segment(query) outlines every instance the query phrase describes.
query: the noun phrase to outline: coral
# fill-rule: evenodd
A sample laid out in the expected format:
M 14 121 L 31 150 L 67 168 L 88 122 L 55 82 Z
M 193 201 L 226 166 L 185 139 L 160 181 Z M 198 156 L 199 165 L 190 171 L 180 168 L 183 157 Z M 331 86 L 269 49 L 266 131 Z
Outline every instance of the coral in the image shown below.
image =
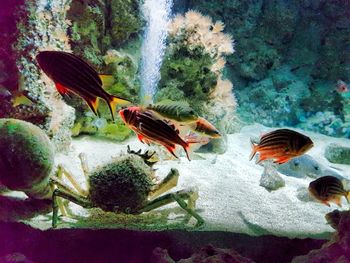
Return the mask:
M 224 132 L 232 132 L 230 125 L 235 117 L 236 102 L 232 92 L 232 84 L 227 80 L 222 80 L 222 74 L 225 63 L 225 55 L 234 53 L 232 37 L 222 32 L 224 26 L 222 22 L 218 21 L 214 23 L 210 17 L 204 16 L 200 13 L 195 11 L 189 11 L 183 16 L 177 15 L 169 25 L 169 46 L 166 51 L 165 57 L 161 69 L 161 79 L 159 85 L 159 90 L 155 96 L 157 100 L 168 99 L 176 100 L 184 97 L 199 114 L 206 117 L 215 124 L 222 128 Z M 229 125 L 219 124 L 224 122 Z
M 346 1 L 296 1 L 256 0 L 240 1 L 236 0 L 219 2 L 212 0 L 207 1 L 187 0 L 186 8 L 192 8 L 208 15 L 214 19 L 221 20 L 225 25 L 225 31 L 234 36 L 237 44 L 235 56 L 228 56 L 225 68 L 225 76 L 235 84 L 235 94 L 242 108 L 237 114 L 246 122 L 258 121 L 270 126 L 296 125 L 332 136 L 350 136 L 349 123 L 343 119 L 349 114 L 347 108 L 350 104 L 340 95 L 335 92 L 335 84 L 339 78 L 348 83 L 350 74 L 350 51 L 349 47 L 350 19 L 350 3 Z M 285 94 L 279 92 L 278 83 L 274 83 L 274 87 L 267 85 L 265 91 L 260 91 L 260 97 L 255 99 L 254 95 L 248 93 L 259 86 L 268 83 L 272 77 L 273 82 L 277 79 L 282 79 L 285 85 L 289 82 L 298 81 L 302 95 L 296 92 L 292 102 L 288 100 Z M 318 127 L 316 114 L 327 110 L 326 119 L 335 119 L 330 128 L 323 124 Z M 284 68 L 290 68 L 290 73 L 286 72 L 284 77 L 277 71 Z M 176 23 L 181 24 L 183 19 L 178 18 Z M 277 104 L 270 99 L 278 98 Z M 322 117 L 321 122 L 327 121 Z M 275 88 L 278 93 L 273 92 Z
M 43 76 L 34 62 L 37 52 L 41 50 L 64 50 L 69 51 L 68 39 L 66 33 L 68 25 L 66 18 L 66 12 L 69 7 L 70 1 L 57 1 L 39 0 L 26 2 L 26 11 L 21 14 L 22 19 L 18 25 L 19 35 L 18 40 L 15 47 L 20 57 L 17 62 L 20 73 L 23 79 L 23 84 L 22 91 L 33 101 L 36 108 L 36 112 L 41 112 L 46 115 L 45 122 L 38 124 L 44 129 L 51 138 L 57 150 L 66 150 L 70 144 L 70 128 L 73 124 L 74 120 L 74 110 L 65 104 L 56 91 L 52 82 Z
M 130 213 L 135 212 L 139 209 L 144 206 L 147 201 L 148 195 L 153 185 L 151 178 L 153 171 L 148 165 L 147 166 L 141 157 L 134 155 L 125 155 L 103 167 L 99 167 L 89 175 L 90 194 L 90 198 L 93 203 L 104 210 L 109 211 L 127 211 Z
M 24 191 L 29 197 L 42 198 L 51 198 L 50 194 L 51 192 L 48 182 L 53 168 L 54 160 L 54 153 L 53 148 L 48 138 L 42 130 L 33 124 L 19 120 L 13 119 L 0 119 L 0 179 L 1 183 L 11 190 Z

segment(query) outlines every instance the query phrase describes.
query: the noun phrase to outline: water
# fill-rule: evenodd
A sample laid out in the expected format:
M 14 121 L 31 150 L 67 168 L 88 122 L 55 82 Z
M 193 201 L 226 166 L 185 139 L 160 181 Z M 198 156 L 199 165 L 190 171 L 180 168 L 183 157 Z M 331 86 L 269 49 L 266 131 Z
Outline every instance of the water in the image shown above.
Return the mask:
M 172 0 L 146 0 L 142 8 L 143 14 L 147 21 L 147 25 L 141 50 L 142 54 L 141 65 L 141 97 L 143 98 L 148 97 L 151 101 L 156 91 L 157 84 L 160 78 L 160 68 L 161 66 L 166 44 L 167 28 L 168 23 L 171 16 Z
M 350 28 L 350 1 L 291 1 L 261 0 L 257 1 L 129 0 L 40 0 L 24 1 L 2 0 L 0 11 L 0 191 L 0 257 L 0 262 L 10 262 L 3 257 L 17 251 L 34 262 L 149 262 L 156 247 L 169 250 L 170 257 L 187 258 L 197 249 L 210 243 L 219 248 L 237 248 L 237 252 L 259 263 L 292 262 L 294 257 L 318 248 L 335 233 L 338 224 L 346 224 L 348 216 L 335 214 L 329 225 L 325 216 L 335 209 L 350 214 L 346 197 L 330 199 L 330 207 L 321 202 L 317 192 L 308 190 L 310 183 L 324 176 L 332 176 L 350 182 Z M 42 50 L 56 52 L 55 63 L 36 62 L 37 54 Z M 111 103 L 111 95 L 129 100 L 131 104 L 117 104 L 113 119 L 107 103 Z M 66 200 L 53 205 L 51 180 L 57 187 L 55 194 Z M 331 240 L 343 243 L 327 256 L 339 254 L 347 241 L 340 240 L 345 234 Z M 158 104 L 145 109 L 144 102 L 156 97 Z M 15 100 L 29 95 L 30 102 L 15 105 Z M 100 85 L 99 74 L 106 74 L 104 85 Z M 94 104 L 98 110 L 96 115 L 86 104 Z M 57 92 L 54 80 L 61 91 L 68 92 L 65 97 Z M 12 220 L 17 227 L 1 222 Z M 216 250 L 209 249 L 207 253 L 216 256 Z M 53 223 L 57 223 L 57 231 L 51 231 Z M 350 189 L 350 183 L 344 183 L 345 191 Z M 300 250 L 293 244 L 300 243 L 304 250 Z M 94 98 L 102 95 L 98 103 Z M 332 258 L 328 262 L 341 262 Z

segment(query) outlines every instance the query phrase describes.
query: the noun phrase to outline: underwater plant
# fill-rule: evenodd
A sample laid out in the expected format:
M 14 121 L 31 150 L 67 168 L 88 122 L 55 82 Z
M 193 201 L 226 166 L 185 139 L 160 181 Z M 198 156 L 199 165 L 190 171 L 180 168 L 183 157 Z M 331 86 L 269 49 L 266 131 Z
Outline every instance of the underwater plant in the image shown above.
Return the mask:
M 54 164 L 54 152 L 52 144 L 46 134 L 38 127 L 28 122 L 15 119 L 0 119 L 0 178 L 1 184 L 14 191 L 23 191 L 29 197 L 37 199 L 51 199 L 52 194 L 52 190 L 49 184 L 49 181 Z
M 193 108 L 201 115 L 208 117 L 209 121 L 217 125 L 226 132 L 232 132 L 231 122 L 234 120 L 236 103 L 232 90 L 232 86 L 228 80 L 223 80 L 223 69 L 225 65 L 225 55 L 234 53 L 232 37 L 222 32 L 224 26 L 222 22 L 218 21 L 214 23 L 210 18 L 195 11 L 188 11 L 184 16 L 178 15 L 173 19 L 169 26 L 169 43 L 161 70 L 161 80 L 159 86 L 159 90 L 155 96 L 157 101 L 164 99 L 176 99 L 173 97 L 183 93 L 183 99 L 188 101 Z
M 149 155 L 138 152 L 133 152 L 117 158 L 102 166 L 98 167 L 93 171 L 89 172 L 86 170 L 88 166 L 83 153 L 79 155 L 81 161 L 82 167 L 87 179 L 87 191 L 75 186 L 79 184 L 73 183 L 75 189 L 67 185 L 59 178 L 63 175 L 68 176 L 72 182 L 73 176 L 68 173 L 61 165 L 59 169 L 61 174 L 56 177 L 52 177 L 52 181 L 58 187 L 54 190 L 53 197 L 53 211 L 52 226 L 56 228 L 57 224 L 58 208 L 57 197 L 61 197 L 86 208 L 98 207 L 105 211 L 130 214 L 138 214 L 150 211 L 173 202 L 177 202 L 187 213 L 197 219 L 197 226 L 204 223 L 203 219 L 194 211 L 195 206 L 195 202 L 198 197 L 198 193 L 193 190 L 181 190 L 177 192 L 161 195 L 177 185 L 179 174 L 178 169 L 172 169 L 163 181 L 155 184 L 152 180 L 154 177 L 154 171 L 149 163 L 144 162 L 153 157 L 153 154 Z M 184 200 L 188 200 L 187 204 Z

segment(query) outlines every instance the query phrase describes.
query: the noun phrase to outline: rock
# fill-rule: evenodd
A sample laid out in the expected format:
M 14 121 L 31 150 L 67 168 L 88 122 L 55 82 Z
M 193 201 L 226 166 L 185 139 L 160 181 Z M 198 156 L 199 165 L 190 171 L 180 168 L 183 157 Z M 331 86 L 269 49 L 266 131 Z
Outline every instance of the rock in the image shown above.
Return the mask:
M 313 178 L 317 178 L 328 175 L 334 176 L 340 179 L 344 179 L 341 173 L 316 161 L 314 158 L 307 154 L 294 158 L 286 163 L 282 164 L 277 167 L 277 171 L 285 175 L 300 178 L 310 177 Z
M 200 249 L 196 252 L 189 258 L 176 261 L 179 263 L 220 263 L 254 263 L 254 261 L 240 255 L 233 249 L 224 249 L 216 248 L 212 245 L 208 245 Z M 152 262 L 159 263 L 176 263 L 169 255 L 166 249 L 162 249 L 157 247 L 153 252 Z
M 335 143 L 332 143 L 328 145 L 325 150 L 325 156 L 327 160 L 333 163 L 346 164 L 350 164 L 350 147 L 346 147 Z
M 350 211 L 341 211 L 335 210 L 332 212 L 327 214 L 326 218 L 328 222 L 332 227 L 337 229 L 337 232 L 333 236 L 329 242 L 323 245 L 320 249 L 311 251 L 306 255 L 295 257 L 292 261 L 292 263 L 306 263 L 329 262 L 336 262 L 340 263 L 344 262 L 350 262 Z
M 278 189 L 285 186 L 285 182 L 284 180 L 278 173 L 275 166 L 273 164 L 266 162 L 265 164 L 263 173 L 260 180 L 260 186 L 264 187 L 265 188 L 269 191 L 277 190 Z
M 51 190 L 48 183 L 54 163 L 54 153 L 52 144 L 46 135 L 41 129 L 34 125 L 24 121 L 13 119 L 0 119 L 0 180 L 2 184 L 11 190 L 24 191 L 29 197 L 42 198 L 50 197 Z
M 304 187 L 301 187 L 297 189 L 297 198 L 301 201 L 307 202 L 314 201 L 315 201 L 315 199 L 311 197 L 309 193 L 308 188 Z

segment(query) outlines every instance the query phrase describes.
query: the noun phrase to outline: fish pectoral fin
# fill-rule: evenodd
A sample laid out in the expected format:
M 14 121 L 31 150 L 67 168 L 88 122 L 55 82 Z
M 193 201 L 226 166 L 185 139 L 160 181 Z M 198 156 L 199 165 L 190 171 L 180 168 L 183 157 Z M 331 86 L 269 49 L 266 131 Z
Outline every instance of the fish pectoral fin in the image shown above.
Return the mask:
M 56 88 L 58 92 L 59 92 L 61 96 L 64 96 L 69 95 L 70 92 L 68 88 L 67 88 L 61 84 L 59 83 L 55 83 Z
M 140 134 L 137 134 L 137 136 L 140 142 L 144 143 L 143 138 L 144 137 Z
M 93 111 L 96 116 L 98 116 L 97 108 L 98 108 L 99 101 L 98 97 L 94 97 L 96 98 L 84 98 L 84 99 L 87 103 L 91 110 Z
M 288 162 L 291 158 L 288 156 L 282 156 L 274 160 L 274 163 L 282 164 Z
M 176 158 L 178 159 L 178 155 L 177 157 L 174 152 L 175 148 L 174 144 L 173 146 L 168 145 L 164 145 L 169 152 Z
M 114 114 L 117 105 L 127 105 L 131 103 L 130 101 L 122 98 L 111 95 L 110 95 L 108 103 L 109 108 L 111 112 L 112 118 L 114 121 Z

